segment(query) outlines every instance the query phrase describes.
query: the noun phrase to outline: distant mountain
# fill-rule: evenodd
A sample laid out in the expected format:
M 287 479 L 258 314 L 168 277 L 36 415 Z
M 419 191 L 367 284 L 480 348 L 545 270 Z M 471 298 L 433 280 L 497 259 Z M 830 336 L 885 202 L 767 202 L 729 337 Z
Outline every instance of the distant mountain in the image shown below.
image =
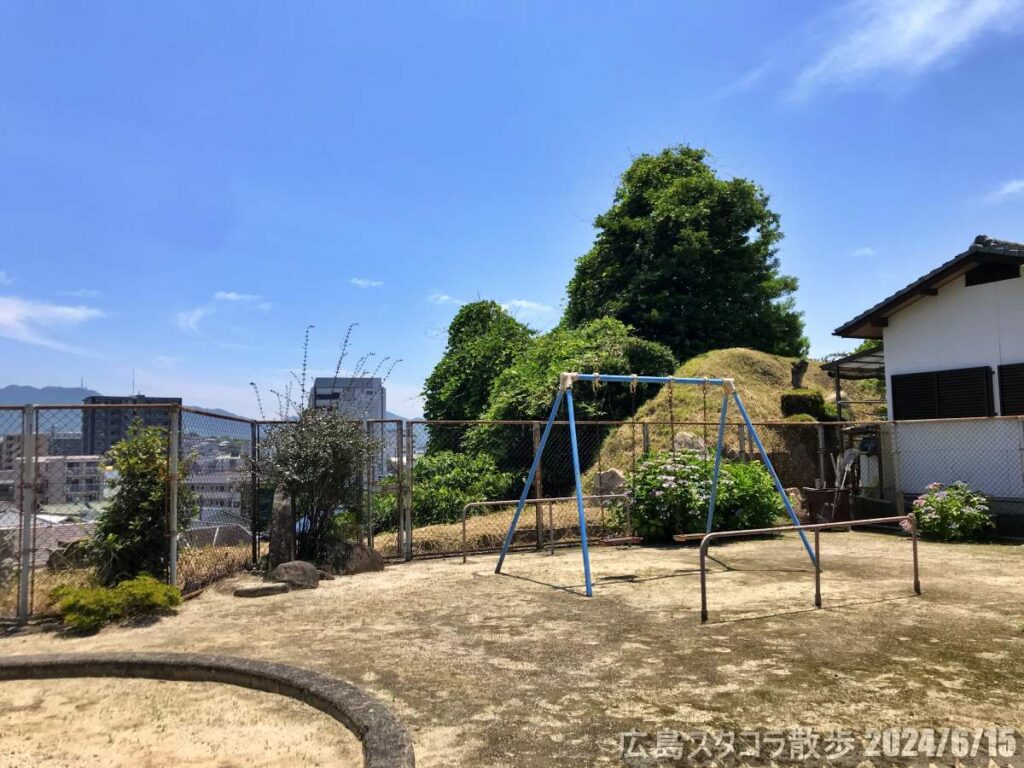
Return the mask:
M 88 388 L 51 386 L 38 387 L 19 385 L 7 385 L 0 388 L 0 405 L 51 404 L 70 404 L 82 402 L 84 398 L 92 396 L 101 394 Z

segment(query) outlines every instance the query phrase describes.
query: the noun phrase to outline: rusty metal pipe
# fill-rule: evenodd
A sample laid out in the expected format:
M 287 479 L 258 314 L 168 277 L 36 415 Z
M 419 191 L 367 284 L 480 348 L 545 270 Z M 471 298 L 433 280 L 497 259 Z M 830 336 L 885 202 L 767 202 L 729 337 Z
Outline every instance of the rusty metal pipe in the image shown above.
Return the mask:
M 711 541 L 726 538 L 737 538 L 797 531 L 813 531 L 815 535 L 815 561 L 818 553 L 818 533 L 823 530 L 852 528 L 893 523 L 908 523 L 912 542 L 914 575 L 914 593 L 921 594 L 918 566 L 917 542 L 918 534 L 915 518 L 911 515 L 896 516 L 848 521 L 786 526 L 730 531 L 720 531 L 707 534 L 701 539 L 700 550 L 701 614 L 701 623 L 706 623 L 708 619 L 706 576 L 706 565 L 707 551 Z M 815 572 L 816 584 L 816 606 L 820 607 L 820 566 L 816 566 Z

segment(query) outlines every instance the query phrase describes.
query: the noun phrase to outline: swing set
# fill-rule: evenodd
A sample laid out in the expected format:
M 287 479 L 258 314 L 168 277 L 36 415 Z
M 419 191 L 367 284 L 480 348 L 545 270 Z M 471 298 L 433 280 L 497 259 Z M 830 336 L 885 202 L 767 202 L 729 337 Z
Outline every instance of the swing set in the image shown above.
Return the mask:
M 573 395 L 573 387 L 576 382 L 590 382 L 595 388 L 602 384 L 629 384 L 634 395 L 639 384 L 668 384 L 670 401 L 674 385 L 695 385 L 704 387 L 719 386 L 723 390 L 705 533 L 694 536 L 699 539 L 712 532 L 729 402 L 733 401 L 764 464 L 771 476 L 788 515 L 795 526 L 800 526 L 799 520 L 743 403 L 732 378 L 691 378 L 668 376 L 618 375 L 591 373 L 565 372 L 560 374 L 557 392 L 507 534 L 494 573 L 500 573 L 506 556 L 512 544 L 516 529 L 540 464 L 543 453 L 563 400 L 566 405 L 581 541 L 586 594 L 590 598 L 593 594 L 588 541 Z M 797 529 L 812 564 L 816 563 L 815 554 L 803 529 Z M 673 414 L 672 446 L 675 442 Z

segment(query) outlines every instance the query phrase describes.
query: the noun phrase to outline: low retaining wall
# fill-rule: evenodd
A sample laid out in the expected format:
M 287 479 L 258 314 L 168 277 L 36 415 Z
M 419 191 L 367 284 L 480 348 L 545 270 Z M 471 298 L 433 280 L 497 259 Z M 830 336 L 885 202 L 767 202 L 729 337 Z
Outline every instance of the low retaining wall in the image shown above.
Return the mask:
M 232 657 L 194 654 L 128 653 L 105 653 L 101 654 L 73 654 L 29 655 L 0 658 L 0 680 L 19 680 L 102 677 L 154 679 L 172 681 L 221 683 L 288 696 L 324 712 L 341 723 L 361 740 L 366 768 L 414 768 L 414 753 L 411 739 L 403 724 L 384 704 L 355 686 L 322 674 L 282 664 Z

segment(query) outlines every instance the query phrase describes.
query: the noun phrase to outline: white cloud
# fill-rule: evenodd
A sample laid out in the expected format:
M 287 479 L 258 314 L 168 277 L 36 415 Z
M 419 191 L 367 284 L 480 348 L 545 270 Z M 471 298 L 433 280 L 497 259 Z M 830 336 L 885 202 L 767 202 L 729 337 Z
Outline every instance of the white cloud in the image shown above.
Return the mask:
M 852 255 L 856 257 L 869 257 L 877 255 L 878 251 L 876 248 L 869 246 L 863 246 L 857 248 L 852 251 Z
M 219 291 L 214 294 L 213 298 L 218 301 L 245 302 L 251 302 L 261 300 L 261 295 L 241 293 L 232 291 Z
M 162 367 L 173 367 L 182 361 L 182 358 L 168 355 L 156 355 L 154 359 L 157 364 Z
M 5 271 L 0 271 L 0 285 L 9 285 L 13 283 L 13 279 L 9 277 Z
M 440 305 L 462 305 L 464 302 L 444 293 L 434 292 L 427 299 L 432 303 Z
M 368 288 L 373 288 L 382 286 L 383 282 L 381 281 L 358 277 L 354 277 L 349 280 L 351 284 L 363 289 Z
M 1024 196 L 1024 179 L 1014 179 L 1005 182 L 986 196 L 986 199 L 990 202 L 997 203 L 1010 198 Z
M 952 57 L 994 33 L 1009 32 L 1021 23 L 1024 0 L 850 0 L 835 17 L 836 29 L 820 58 L 801 72 L 794 83 L 791 96 L 804 99 L 826 86 L 844 86 L 882 75 L 911 79 L 949 61 Z
M 194 332 L 198 332 L 200 323 L 203 318 L 213 313 L 212 309 L 205 307 L 197 307 L 193 309 L 177 313 L 177 324 L 183 330 Z
M 77 289 L 75 290 L 68 290 L 60 291 L 60 295 L 82 298 L 99 298 L 100 292 L 95 289 Z
M 59 305 L 33 301 L 11 296 L 0 297 L 0 336 L 10 339 L 65 352 L 83 353 L 81 349 L 65 344 L 50 337 L 45 331 L 52 328 L 72 326 L 104 316 L 103 310 L 91 307 Z
M 766 61 L 761 64 L 749 70 L 739 78 L 726 86 L 717 93 L 717 97 L 721 99 L 727 98 L 742 93 L 749 91 L 764 80 L 774 66 L 774 62 L 770 61 Z

